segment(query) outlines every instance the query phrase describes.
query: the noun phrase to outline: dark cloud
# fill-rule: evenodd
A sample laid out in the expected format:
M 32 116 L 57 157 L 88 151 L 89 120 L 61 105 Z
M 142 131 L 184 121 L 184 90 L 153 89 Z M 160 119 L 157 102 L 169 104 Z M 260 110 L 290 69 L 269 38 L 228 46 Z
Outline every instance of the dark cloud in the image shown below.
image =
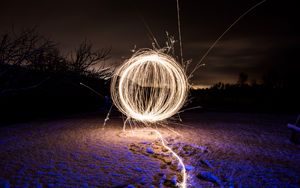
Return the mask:
M 5 32 L 13 26 L 17 29 L 38 26 L 41 33 L 59 42 L 62 50 L 68 52 L 86 38 L 92 42 L 96 48 L 112 48 L 111 62 L 119 62 L 125 57 L 132 55 L 130 51 L 136 44 L 137 48 L 151 47 L 151 41 L 148 37 L 149 33 L 148 27 L 162 45 L 165 40 L 165 30 L 177 37 L 176 0 L 97 0 L 78 1 L 62 0 L 47 0 L 43 1 L 31 0 L 23 1 L 12 0 L 0 2 L 0 33 Z M 205 59 L 206 67 L 202 67 L 195 73 L 192 81 L 196 84 L 212 84 L 219 81 L 230 82 L 236 82 L 239 72 L 246 72 L 250 78 L 259 80 L 265 73 L 279 63 L 272 63 L 278 54 L 284 54 L 299 43 L 299 36 L 298 21 L 299 15 L 295 1 L 289 0 L 287 1 L 267 1 L 248 15 L 235 26 L 224 37 Z M 259 1 L 255 0 L 207 0 L 203 1 L 189 0 L 180 0 L 182 24 L 182 34 L 185 59 L 193 59 L 192 68 L 219 35 L 244 12 Z M 288 72 L 290 62 L 295 60 L 289 60 L 285 66 Z

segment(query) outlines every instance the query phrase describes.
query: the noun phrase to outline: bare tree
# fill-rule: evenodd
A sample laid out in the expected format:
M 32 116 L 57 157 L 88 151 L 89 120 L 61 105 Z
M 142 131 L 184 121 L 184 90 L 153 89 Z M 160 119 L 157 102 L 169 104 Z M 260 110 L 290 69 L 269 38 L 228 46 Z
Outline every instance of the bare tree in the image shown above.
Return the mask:
M 38 87 L 50 78 L 46 74 L 42 77 L 35 77 L 39 79 L 33 81 L 29 79 L 24 79 L 24 74 L 27 78 L 31 76 L 26 71 L 22 71 L 22 74 L 18 74 L 20 73 L 18 66 L 22 66 L 28 69 L 32 69 L 41 71 L 45 70 L 49 71 L 50 69 L 56 71 L 63 68 L 61 67 L 66 67 L 66 63 L 64 59 L 60 54 L 56 44 L 50 40 L 44 37 L 37 32 L 35 28 L 31 29 L 27 29 L 17 33 L 13 31 L 9 33 L 4 34 L 0 36 L 0 77 L 4 77 L 1 84 L 0 95 L 8 94 L 14 92 L 28 90 Z M 29 80 L 26 84 L 25 82 Z M 23 84 L 22 79 L 24 82 Z
M 79 46 L 80 47 L 75 50 L 75 52 L 71 53 L 70 57 L 70 61 L 71 69 L 77 72 L 81 73 L 85 73 L 94 67 L 100 66 L 99 65 L 99 64 L 104 62 L 108 57 L 109 52 L 110 54 L 110 49 L 106 49 L 96 50 L 93 49 L 92 44 L 88 43 L 85 39 Z
M 34 69 L 46 69 L 51 67 L 58 62 L 62 62 L 63 58 L 59 54 L 59 50 L 58 52 L 57 46 L 54 42 L 42 36 L 37 32 L 35 28 L 31 29 L 27 29 L 17 33 L 13 31 L 9 33 L 4 34 L 0 36 L 0 64 L 13 65 L 24 65 L 29 66 Z M 0 76 L 12 68 L 13 68 L 11 65 L 9 68 L 0 72 Z
M 68 69 L 66 60 L 65 59 L 60 53 L 58 49 L 56 48 L 39 48 L 30 56 L 29 57 L 28 61 L 32 67 L 33 69 L 41 71 L 47 71 L 58 72 L 63 71 Z

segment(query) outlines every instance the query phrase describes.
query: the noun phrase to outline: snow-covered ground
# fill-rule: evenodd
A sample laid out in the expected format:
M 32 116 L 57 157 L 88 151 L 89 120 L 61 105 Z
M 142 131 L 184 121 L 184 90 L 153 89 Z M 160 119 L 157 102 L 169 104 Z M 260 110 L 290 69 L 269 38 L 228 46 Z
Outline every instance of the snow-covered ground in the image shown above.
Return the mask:
M 66 118 L 58 120 L 43 120 L 26 123 L 0 127 L 0 187 L 152 187 L 174 187 L 176 182 L 181 182 L 180 168 L 174 158 L 163 148 L 161 144 L 151 132 L 139 134 L 122 133 L 122 120 L 118 117 L 112 117 L 103 131 L 102 129 L 103 115 L 92 114 Z M 170 147 L 174 149 L 184 160 L 188 171 L 190 187 L 300 187 L 300 148 L 288 142 L 289 132 L 286 127 L 287 123 L 292 123 L 296 117 L 292 116 L 240 114 L 236 113 L 186 113 L 181 115 L 183 125 L 168 124 L 182 135 L 177 135 L 173 132 L 164 128 L 159 128 Z

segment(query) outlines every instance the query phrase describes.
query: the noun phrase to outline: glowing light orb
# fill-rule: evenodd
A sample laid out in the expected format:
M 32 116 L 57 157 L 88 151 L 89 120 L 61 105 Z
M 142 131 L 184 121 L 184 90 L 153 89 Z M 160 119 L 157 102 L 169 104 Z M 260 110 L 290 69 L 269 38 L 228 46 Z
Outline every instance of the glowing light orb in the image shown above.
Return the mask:
M 143 122 L 155 122 L 164 120 L 176 114 L 183 106 L 187 97 L 188 89 L 188 81 L 185 73 L 181 66 L 177 63 L 175 59 L 168 55 L 158 51 L 148 50 L 141 50 L 135 53 L 135 54 L 116 70 L 112 78 L 111 85 L 111 93 L 113 102 L 120 111 L 128 117 Z

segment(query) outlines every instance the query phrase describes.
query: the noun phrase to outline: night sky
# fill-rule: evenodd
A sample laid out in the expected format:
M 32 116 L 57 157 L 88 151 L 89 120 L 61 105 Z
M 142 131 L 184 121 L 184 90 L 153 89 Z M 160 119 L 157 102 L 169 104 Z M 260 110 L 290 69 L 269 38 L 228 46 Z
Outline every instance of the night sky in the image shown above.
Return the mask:
M 176 0 L 99 0 L 74 2 L 76 1 L 50 0 L 37 1 L 30 0 L 24 1 L 11 0 L 7 1 L 0 1 L 0 34 L 9 31 L 12 27 L 16 30 L 23 28 L 29 28 L 37 26 L 40 33 L 58 42 L 63 52 L 68 53 L 78 45 L 82 40 L 87 39 L 97 48 L 112 48 L 110 62 L 119 63 L 125 58 L 130 57 L 131 51 L 134 47 L 140 48 L 151 47 L 151 41 L 148 36 L 145 24 L 150 28 L 161 45 L 165 42 L 165 32 L 167 31 L 178 39 L 177 24 Z M 269 0 L 255 9 L 236 25 L 224 37 L 205 60 L 206 66 L 198 70 L 194 75 L 192 82 L 197 85 L 210 85 L 219 81 L 235 83 L 240 72 L 246 72 L 249 76 L 249 80 L 255 79 L 259 82 L 263 75 L 272 69 L 283 70 L 287 74 L 299 67 L 299 59 L 297 55 L 299 51 L 299 31 L 297 27 L 299 23 L 299 12 L 296 5 L 296 1 L 276 1 Z M 198 61 L 208 48 L 221 33 L 242 14 L 259 1 L 255 0 L 207 0 L 203 1 L 191 0 L 180 0 L 182 28 L 183 49 L 184 59 L 192 59 L 194 63 Z

